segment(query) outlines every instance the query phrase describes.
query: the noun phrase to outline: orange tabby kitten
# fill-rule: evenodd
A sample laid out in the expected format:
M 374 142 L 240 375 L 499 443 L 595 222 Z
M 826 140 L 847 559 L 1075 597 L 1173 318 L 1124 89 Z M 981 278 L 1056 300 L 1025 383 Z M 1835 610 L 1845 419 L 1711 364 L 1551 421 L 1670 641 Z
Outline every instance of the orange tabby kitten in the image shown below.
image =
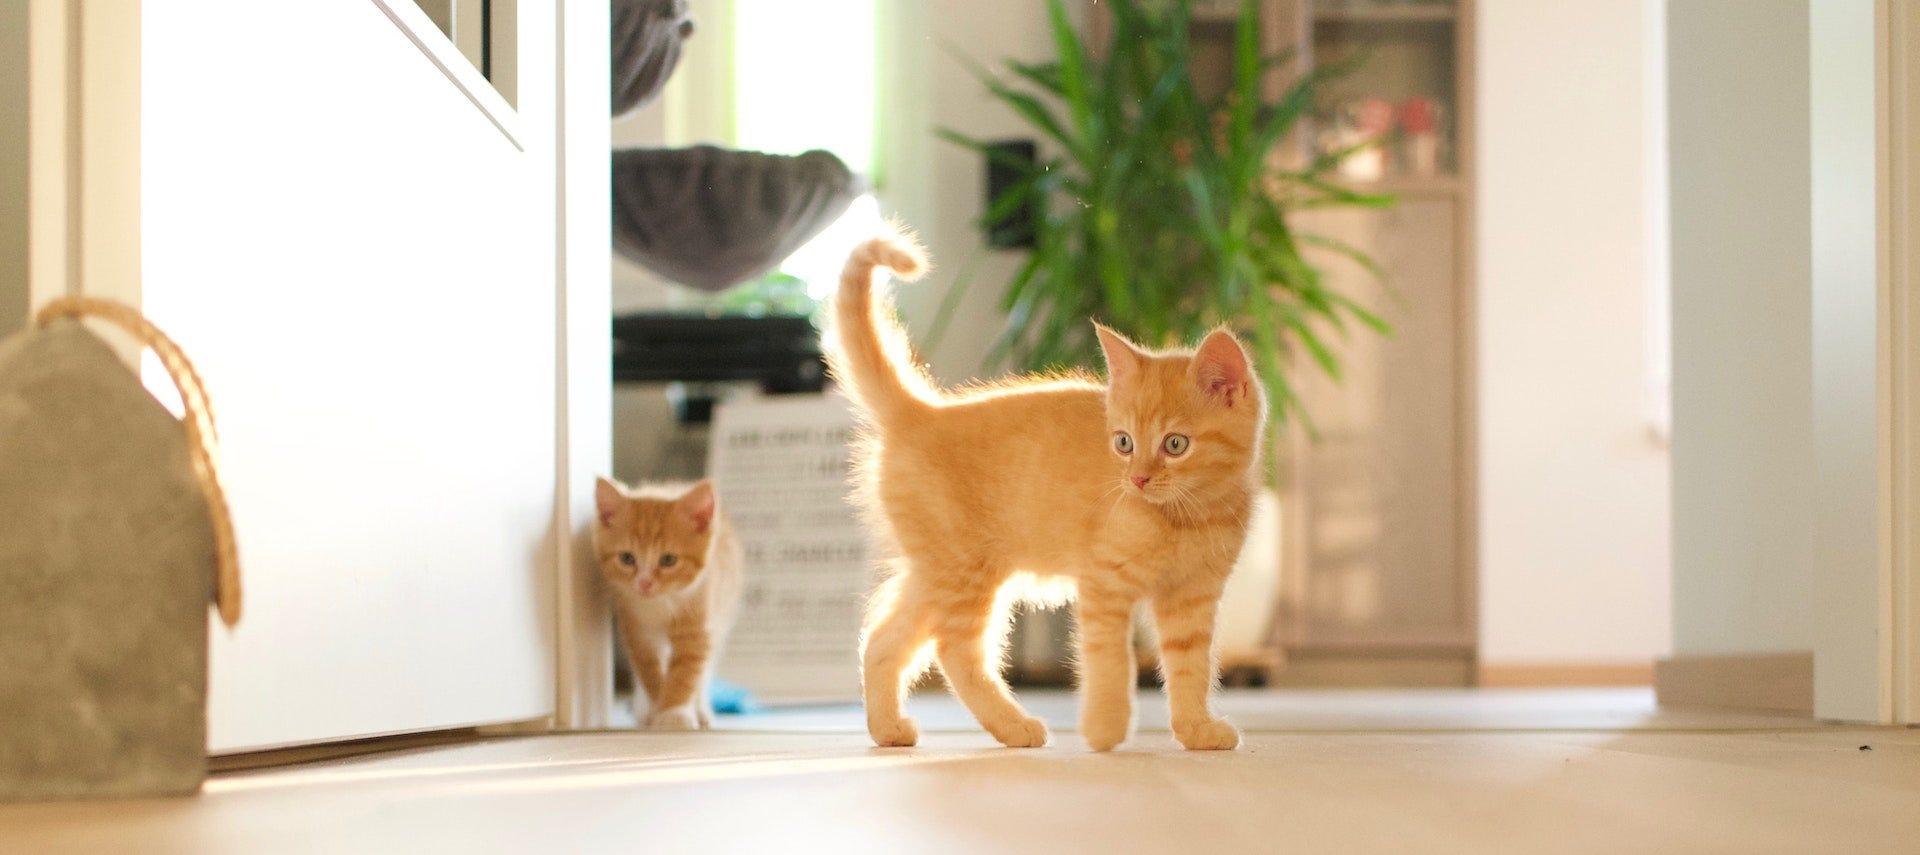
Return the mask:
M 713 663 L 731 625 L 741 591 L 742 550 L 718 504 L 711 482 L 703 480 L 689 487 L 647 486 L 630 490 L 602 477 L 597 483 L 595 545 L 603 575 L 613 593 L 619 628 L 638 686 L 644 690 L 649 707 L 643 716 L 635 693 L 635 717 L 643 726 L 676 731 L 709 728 L 712 708 L 707 689 Z
M 1111 750 L 1129 737 L 1136 669 L 1129 632 L 1136 603 L 1147 601 L 1157 622 L 1174 734 L 1187 749 L 1233 749 L 1239 732 L 1209 707 L 1215 672 L 1212 639 L 1218 597 L 1244 540 L 1256 481 L 1265 396 L 1241 344 L 1226 330 L 1215 330 L 1196 350 L 1148 351 L 1096 325 L 1111 379 L 1106 387 L 1084 378 L 1023 378 L 979 389 L 940 391 L 910 362 L 903 332 L 872 296 L 877 265 L 914 279 L 926 266 L 915 247 L 884 237 L 858 247 L 845 268 L 835 311 L 833 373 L 864 414 L 870 436 L 858 480 L 876 527 L 897 558 L 872 602 L 862 641 L 864 691 L 869 732 L 879 746 L 913 746 L 918 728 L 903 712 L 903 697 L 931 649 L 954 693 L 993 736 L 1008 747 L 1041 746 L 1048 740 L 1047 727 L 1016 704 L 999 674 L 1011 580 L 1017 572 L 1066 579 L 1077 592 L 1082 735 L 1095 751 Z

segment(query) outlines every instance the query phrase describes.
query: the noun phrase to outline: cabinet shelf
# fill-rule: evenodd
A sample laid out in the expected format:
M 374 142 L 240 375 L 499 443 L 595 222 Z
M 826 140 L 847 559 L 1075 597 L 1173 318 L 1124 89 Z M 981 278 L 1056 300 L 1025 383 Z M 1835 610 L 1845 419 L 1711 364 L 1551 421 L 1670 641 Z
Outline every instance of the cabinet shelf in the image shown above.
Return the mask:
M 1240 16 L 1237 4 L 1216 4 L 1197 4 L 1193 7 L 1192 20 L 1197 23 L 1210 24 L 1230 24 L 1236 22 Z
M 1418 23 L 1445 24 L 1454 22 L 1457 17 L 1456 7 L 1450 4 L 1437 4 L 1365 2 L 1314 8 L 1311 14 L 1315 23 Z M 1196 4 L 1191 16 L 1195 22 L 1207 24 L 1229 24 L 1237 21 L 1240 14 L 1236 3 L 1215 3 L 1211 4 Z
M 1335 178 L 1336 182 L 1356 192 L 1389 194 L 1408 197 L 1442 197 L 1457 195 L 1463 186 L 1460 178 L 1452 173 L 1428 176 L 1391 176 L 1375 181 L 1352 181 Z
M 1420 4 L 1356 3 L 1345 5 L 1333 5 L 1315 8 L 1312 13 L 1315 23 L 1339 24 L 1344 23 L 1412 23 L 1445 24 L 1451 23 L 1458 17 L 1453 5 L 1431 4 Z

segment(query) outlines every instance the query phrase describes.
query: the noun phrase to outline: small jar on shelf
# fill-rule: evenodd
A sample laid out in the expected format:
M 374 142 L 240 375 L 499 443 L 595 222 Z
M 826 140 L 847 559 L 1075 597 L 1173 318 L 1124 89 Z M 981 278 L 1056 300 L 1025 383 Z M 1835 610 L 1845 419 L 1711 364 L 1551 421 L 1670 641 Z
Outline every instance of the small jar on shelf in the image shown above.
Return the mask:
M 1323 155 L 1340 155 L 1336 170 L 1340 177 L 1348 181 L 1370 183 L 1405 177 L 1428 179 L 1443 176 L 1449 171 L 1450 148 L 1444 106 L 1435 98 L 1420 96 L 1404 98 L 1397 102 L 1376 95 L 1345 101 L 1321 119 L 1316 149 Z
M 1446 155 L 1446 135 L 1443 129 L 1444 109 L 1435 99 L 1426 97 L 1409 97 L 1399 104 L 1399 126 L 1406 174 L 1427 179 L 1442 174 Z
M 1336 109 L 1321 140 L 1321 150 L 1325 153 L 1345 152 L 1337 167 L 1339 174 L 1348 180 L 1362 182 L 1378 182 L 1391 171 L 1391 136 L 1395 119 L 1395 108 L 1391 102 L 1377 97 L 1366 97 L 1345 102 Z

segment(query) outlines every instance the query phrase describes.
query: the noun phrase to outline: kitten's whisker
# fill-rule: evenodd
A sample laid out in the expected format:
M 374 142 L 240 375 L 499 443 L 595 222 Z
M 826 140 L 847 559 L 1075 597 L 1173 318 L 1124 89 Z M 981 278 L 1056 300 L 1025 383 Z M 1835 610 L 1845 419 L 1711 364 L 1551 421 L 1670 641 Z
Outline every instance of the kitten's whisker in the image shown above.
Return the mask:
M 1127 486 L 1126 480 L 1117 480 L 1101 495 L 1099 500 L 1103 500 L 1109 495 L 1113 496 L 1113 500 L 1109 505 L 1107 511 L 1107 518 L 1110 519 L 1113 513 L 1124 499 Z
M 1169 483 L 1168 486 L 1175 501 L 1177 510 L 1191 522 L 1197 520 L 1199 513 L 1199 506 L 1191 494 L 1189 489 L 1176 483 Z

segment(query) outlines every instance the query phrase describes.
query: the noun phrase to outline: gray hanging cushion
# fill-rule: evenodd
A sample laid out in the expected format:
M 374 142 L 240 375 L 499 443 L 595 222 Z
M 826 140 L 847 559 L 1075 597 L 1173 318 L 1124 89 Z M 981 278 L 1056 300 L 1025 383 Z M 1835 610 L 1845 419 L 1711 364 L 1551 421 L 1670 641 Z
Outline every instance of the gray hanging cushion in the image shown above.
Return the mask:
M 214 573 L 214 542 L 205 499 L 190 467 L 186 432 L 106 345 L 77 322 L 63 322 L 0 340 L 0 724 L 0 799 L 192 793 L 204 778 L 208 601 Z
M 614 247 L 621 255 L 676 283 L 716 292 L 764 275 L 843 214 L 858 193 L 851 170 L 833 154 L 818 150 L 791 157 L 702 146 L 685 149 L 634 149 L 614 152 L 612 166 Z
M 695 30 L 686 0 L 611 0 L 611 78 L 612 116 L 619 117 L 653 100 L 659 93 L 677 65 L 683 43 Z

